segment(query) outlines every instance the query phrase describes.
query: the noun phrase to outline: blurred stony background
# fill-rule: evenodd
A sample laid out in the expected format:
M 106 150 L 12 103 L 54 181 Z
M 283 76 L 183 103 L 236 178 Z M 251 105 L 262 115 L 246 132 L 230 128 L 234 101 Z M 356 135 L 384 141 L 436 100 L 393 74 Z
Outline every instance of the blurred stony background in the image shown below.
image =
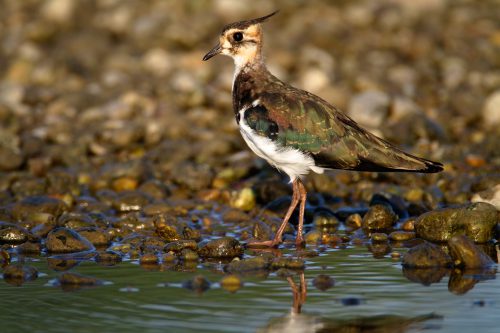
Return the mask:
M 34 0 L 1 0 L 0 5 L 0 205 L 0 221 L 22 221 L 28 229 L 34 222 L 16 214 L 34 203 L 21 204 L 26 197 L 46 196 L 64 201 L 66 210 L 90 212 L 121 212 L 140 211 L 147 216 L 173 209 L 172 203 L 164 200 L 196 199 L 218 202 L 243 211 L 251 211 L 289 192 L 286 179 L 251 153 L 239 136 L 231 107 L 232 60 L 220 56 L 206 63 L 200 59 L 215 43 L 223 25 L 233 21 L 261 16 L 278 8 L 281 12 L 265 24 L 265 52 L 270 70 L 285 81 L 315 93 L 338 106 L 367 128 L 412 152 L 444 163 L 447 171 L 438 175 L 416 175 L 353 173 L 338 171 L 309 177 L 307 185 L 312 192 L 321 192 L 341 198 L 343 205 L 366 203 L 379 191 L 389 191 L 416 205 L 415 214 L 443 205 L 468 202 L 476 194 L 491 201 L 500 190 L 500 150 L 500 7 L 498 1 L 395 0 L 373 1 L 241 1 L 219 0 L 208 1 Z M 233 212 L 232 218 L 238 220 L 242 216 Z

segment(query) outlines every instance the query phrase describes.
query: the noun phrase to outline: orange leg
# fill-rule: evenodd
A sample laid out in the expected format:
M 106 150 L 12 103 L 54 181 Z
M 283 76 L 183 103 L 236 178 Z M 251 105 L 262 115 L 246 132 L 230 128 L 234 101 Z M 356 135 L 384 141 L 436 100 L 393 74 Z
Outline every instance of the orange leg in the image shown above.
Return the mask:
M 307 196 L 307 192 L 305 187 L 303 183 L 302 183 L 299 178 L 298 183 L 299 195 L 300 197 L 299 220 L 296 239 L 296 245 L 298 246 L 302 246 L 304 242 L 303 235 L 303 228 L 304 220 L 305 208 Z
M 250 247 L 274 247 L 282 242 L 282 236 L 289 220 L 300 200 L 306 196 L 305 188 L 301 181 L 298 178 L 293 181 L 292 185 L 293 191 L 292 201 L 284 218 L 280 226 L 277 231 L 273 240 L 264 241 L 260 242 L 252 242 L 247 245 Z M 299 218 L 299 222 L 298 241 L 300 232 L 300 242 L 302 245 L 302 237 L 303 219 L 305 204 L 305 202 L 301 204 L 301 214 L 302 218 Z

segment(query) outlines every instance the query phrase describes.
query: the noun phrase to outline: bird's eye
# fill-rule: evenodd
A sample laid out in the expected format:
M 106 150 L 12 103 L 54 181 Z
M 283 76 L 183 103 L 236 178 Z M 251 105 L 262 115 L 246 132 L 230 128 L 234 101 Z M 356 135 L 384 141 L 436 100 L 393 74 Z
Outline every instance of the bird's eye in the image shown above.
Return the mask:
M 242 41 L 243 39 L 243 34 L 241 32 L 237 32 L 233 34 L 233 39 L 238 42 Z

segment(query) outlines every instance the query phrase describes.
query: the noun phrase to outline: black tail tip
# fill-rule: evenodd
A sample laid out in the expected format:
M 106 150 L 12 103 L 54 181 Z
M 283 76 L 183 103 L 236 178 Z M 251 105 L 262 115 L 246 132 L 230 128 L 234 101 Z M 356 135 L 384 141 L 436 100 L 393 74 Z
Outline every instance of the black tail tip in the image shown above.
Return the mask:
M 442 163 L 426 160 L 425 162 L 426 166 L 426 169 L 422 170 L 422 172 L 427 173 L 437 173 L 443 171 L 443 165 Z

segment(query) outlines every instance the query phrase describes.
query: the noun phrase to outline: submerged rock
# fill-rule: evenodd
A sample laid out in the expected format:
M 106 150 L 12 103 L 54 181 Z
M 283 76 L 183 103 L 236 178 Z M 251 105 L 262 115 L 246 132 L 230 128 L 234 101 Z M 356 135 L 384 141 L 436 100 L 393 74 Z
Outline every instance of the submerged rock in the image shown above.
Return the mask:
M 222 288 L 231 293 L 235 293 L 237 291 L 242 287 L 243 283 L 239 277 L 235 275 L 226 275 L 221 279 L 220 284 Z
M 319 274 L 313 279 L 312 283 L 317 289 L 321 291 L 325 291 L 333 287 L 335 283 L 334 279 L 329 276 L 330 275 L 323 274 Z
M 190 280 L 184 282 L 183 285 L 184 288 L 194 291 L 198 293 L 202 293 L 210 288 L 211 284 L 205 277 L 201 275 L 197 275 Z
M 82 275 L 76 273 L 66 272 L 58 276 L 57 281 L 62 288 L 67 291 L 80 289 L 82 287 L 90 287 L 102 285 L 103 281 L 96 278 Z
M 496 208 L 488 203 L 478 202 L 459 207 L 453 207 L 435 210 L 419 216 L 415 224 L 416 236 L 429 241 L 444 242 L 449 240 L 456 235 L 466 235 L 472 240 L 477 243 L 484 243 L 493 238 L 494 229 L 498 221 L 498 212 Z
M 238 257 L 243 254 L 243 247 L 237 239 L 230 237 L 221 238 L 209 241 L 204 244 L 200 244 L 198 252 L 201 257 L 210 258 L 229 258 Z
M 270 268 L 271 262 L 269 258 L 259 256 L 257 257 L 251 258 L 239 260 L 239 259 L 232 260 L 231 262 L 224 267 L 224 271 L 232 273 L 237 273 L 253 271 L 266 270 Z
M 95 257 L 95 261 L 100 264 L 106 266 L 113 266 L 121 262 L 122 261 L 122 257 L 119 253 L 109 250 L 105 251 L 103 251 L 98 253 Z
M 463 235 L 458 236 L 454 236 L 448 241 L 448 245 L 450 250 L 450 255 L 454 262 L 454 266 L 464 268 L 484 268 L 493 266 L 495 263 L 483 250 L 476 245 L 467 237 Z
M 36 268 L 30 266 L 26 266 L 19 264 L 12 264 L 5 267 L 3 271 L 3 279 L 9 284 L 17 286 L 21 286 L 24 282 L 35 280 L 38 276 L 38 272 Z

